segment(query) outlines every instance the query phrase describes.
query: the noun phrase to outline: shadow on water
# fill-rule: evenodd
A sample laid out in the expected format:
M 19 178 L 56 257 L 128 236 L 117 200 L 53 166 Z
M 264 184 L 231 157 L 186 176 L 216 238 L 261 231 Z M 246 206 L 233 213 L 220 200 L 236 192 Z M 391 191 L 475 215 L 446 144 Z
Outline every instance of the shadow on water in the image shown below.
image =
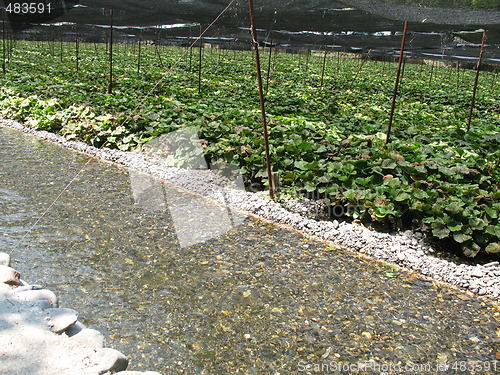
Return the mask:
M 319 365 L 332 366 L 339 363 L 383 365 L 428 364 L 435 365 L 460 361 L 476 361 L 493 366 L 499 348 L 496 317 L 487 304 L 454 290 L 441 287 L 379 264 L 358 258 L 352 254 L 300 236 L 296 233 L 251 219 L 239 217 L 235 226 L 222 228 L 213 236 L 202 236 L 204 231 L 191 218 L 203 215 L 212 226 L 221 225 L 223 215 L 198 197 L 167 184 L 146 179 L 141 188 L 134 186 L 134 173 L 110 164 L 92 161 L 79 178 L 13 252 L 14 265 L 29 282 L 42 284 L 59 294 L 62 305 L 78 310 L 84 323 L 103 332 L 108 339 L 108 345 L 130 355 L 132 369 L 154 369 L 165 374 L 222 374 L 226 373 L 283 374 L 302 373 Z M 4 234 L 0 239 L 0 245 L 4 250 L 12 247 L 88 158 L 0 127 L 0 225 Z M 137 191 L 161 191 L 167 202 L 137 200 Z M 323 373 L 335 373 L 333 367 L 323 367 Z M 183 242 L 186 232 L 196 241 Z M 368 366 L 362 373 L 380 373 Z

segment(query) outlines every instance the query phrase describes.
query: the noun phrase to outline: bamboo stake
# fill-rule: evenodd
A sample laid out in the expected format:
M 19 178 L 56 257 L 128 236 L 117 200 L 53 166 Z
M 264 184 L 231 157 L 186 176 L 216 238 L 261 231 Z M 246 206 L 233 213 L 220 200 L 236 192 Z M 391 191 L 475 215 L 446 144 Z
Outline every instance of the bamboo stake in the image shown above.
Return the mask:
M 273 174 L 271 169 L 268 136 L 267 124 L 263 91 L 262 78 L 261 73 L 259 51 L 259 47 L 257 37 L 254 17 L 254 13 L 253 0 L 248 0 L 250 18 L 251 28 L 251 32 L 256 66 L 258 86 L 260 103 L 262 126 L 263 126 L 264 140 L 266 163 L 269 186 L 269 194 L 271 199 L 274 200 L 274 187 Z
M 475 105 L 475 100 L 476 96 L 479 77 L 480 69 L 482 61 L 484 49 L 484 46 L 486 41 L 487 35 L 487 31 L 484 31 L 483 33 L 479 56 L 476 68 L 476 72 L 471 103 L 467 125 L 467 132 L 470 130 L 473 113 Z
M 404 53 L 407 31 L 408 25 L 408 21 L 405 21 L 402 39 L 399 59 L 395 83 L 389 121 L 386 138 L 384 148 L 386 148 L 388 143 L 389 143 L 392 127 L 396 102 L 399 85 L 401 73 L 401 68 L 404 57 Z
M 109 13 L 110 19 L 110 23 L 109 44 L 109 79 L 108 90 L 108 94 L 112 94 L 113 90 L 113 9 L 110 9 Z

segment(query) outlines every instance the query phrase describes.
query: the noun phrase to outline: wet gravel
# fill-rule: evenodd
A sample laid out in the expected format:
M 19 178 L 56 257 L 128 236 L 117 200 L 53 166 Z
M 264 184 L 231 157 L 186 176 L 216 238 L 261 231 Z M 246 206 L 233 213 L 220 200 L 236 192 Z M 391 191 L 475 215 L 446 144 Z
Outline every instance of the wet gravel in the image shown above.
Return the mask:
M 132 360 L 131 369 L 150 369 L 166 374 L 295 374 L 302 373 L 419 374 L 498 374 L 500 351 L 498 314 L 489 302 L 399 268 L 367 259 L 365 255 L 419 270 L 422 274 L 449 281 L 450 274 L 461 282 L 498 292 L 498 265 L 482 266 L 455 265 L 448 261 L 431 256 L 421 236 L 408 233 L 393 235 L 374 232 L 360 225 L 334 222 L 319 222 L 289 211 L 255 194 L 221 188 L 213 183 L 219 177 L 207 172 L 190 173 L 176 168 L 160 168 L 137 154 L 98 150 L 45 133 L 40 135 L 68 146 L 153 174 L 162 179 L 195 190 L 214 201 L 221 199 L 261 217 L 299 229 L 306 235 L 255 219 L 240 217 L 233 226 L 187 246 L 180 241 L 175 211 L 162 206 L 142 204 L 132 192 L 130 170 L 94 160 L 85 166 L 83 172 L 40 222 L 26 236 L 26 230 L 88 161 L 88 157 L 0 127 L 0 225 L 4 234 L 0 239 L 3 250 L 13 249 L 14 266 L 31 278 L 29 282 L 42 284 L 57 292 L 64 306 L 78 310 L 84 323 L 103 332 L 108 339 L 108 345 L 126 353 Z M 172 204 L 183 202 L 184 211 L 200 212 L 201 201 L 197 195 L 155 180 L 155 186 L 165 186 L 165 198 Z M 354 248 L 359 255 L 335 245 L 311 239 L 313 235 Z M 193 228 L 189 216 L 184 223 L 186 229 Z M 350 365 L 350 371 L 339 371 L 339 365 Z

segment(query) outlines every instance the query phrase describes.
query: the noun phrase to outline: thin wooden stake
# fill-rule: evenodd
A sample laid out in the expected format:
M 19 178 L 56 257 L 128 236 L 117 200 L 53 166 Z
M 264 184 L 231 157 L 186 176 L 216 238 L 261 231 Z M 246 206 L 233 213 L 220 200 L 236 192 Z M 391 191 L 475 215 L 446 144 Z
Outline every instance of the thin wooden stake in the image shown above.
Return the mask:
M 403 79 L 405 74 L 406 63 L 406 59 L 407 58 L 403 57 L 403 61 L 402 66 L 401 76 L 400 79 Z
M 202 59 L 203 39 L 203 34 L 202 25 L 200 25 L 199 47 L 199 57 L 198 76 L 198 93 L 201 93 L 201 85 L 202 67 Z
M 494 87 L 495 86 L 498 74 L 499 69 L 499 65 L 496 65 L 494 72 L 492 72 L 491 87 L 492 91 Z
M 3 54 L 2 69 L 4 76 L 6 73 L 6 35 L 5 16 L 5 10 L 6 9 L 2 8 L 2 50 Z
M 63 32 L 61 29 L 60 42 L 60 61 L 62 64 L 63 60 Z
M 142 42 L 142 36 L 139 36 L 138 47 L 138 60 L 137 71 L 138 75 L 140 73 L 141 63 L 141 56 L 142 48 L 141 50 Z
M 160 51 L 158 46 L 155 42 L 155 48 L 160 64 L 161 68 L 164 69 L 164 66 Z
M 265 90 L 267 96 L 268 90 L 269 85 L 271 68 L 272 54 L 272 39 L 269 48 L 269 55 L 267 71 L 266 84 L 266 88 Z
M 109 13 L 110 19 L 110 23 L 109 44 L 109 79 L 108 90 L 108 94 L 112 94 L 113 90 L 113 9 L 110 9 Z
M 78 26 L 76 23 L 75 28 L 75 44 L 76 62 L 76 70 L 78 73 L 79 69 L 79 39 Z
M 308 71 L 309 63 L 311 52 L 309 48 L 307 48 L 306 53 L 306 62 L 305 69 L 306 73 Z
M 351 81 L 351 85 L 349 86 L 348 90 L 351 90 L 353 87 L 356 81 L 358 76 L 361 72 L 367 59 L 364 59 L 361 54 L 360 56 L 360 63 L 357 71 Z
M 271 169 L 268 136 L 267 124 L 265 108 L 261 70 L 259 52 L 259 48 L 255 25 L 254 14 L 253 0 L 248 0 L 251 28 L 251 32 L 256 65 L 257 77 L 259 94 L 262 124 L 263 128 L 265 152 L 267 172 L 269 187 L 269 194 L 271 199 L 274 200 L 274 187 L 273 174 Z
M 429 82 L 429 86 L 431 86 L 433 78 L 434 73 L 435 61 L 433 60 L 432 59 L 431 70 Z
M 320 87 L 322 88 L 324 84 L 324 78 L 326 65 L 327 53 L 327 47 L 325 44 L 324 48 L 324 52 L 322 68 L 321 81 Z
M 480 69 L 482 61 L 484 49 L 484 46 L 486 41 L 487 35 L 487 31 L 484 31 L 483 33 L 481 45 L 480 49 L 480 53 L 476 68 L 476 72 L 471 103 L 467 125 L 467 132 L 470 130 L 473 113 L 475 105 L 475 98 L 476 96 L 479 77 Z
M 396 102 L 399 85 L 400 80 L 402 63 L 404 58 L 404 52 L 406 40 L 408 21 L 405 21 L 402 39 L 399 59 L 395 83 L 389 121 L 386 138 L 384 147 L 386 147 L 390 140 L 391 133 L 393 121 Z
M 193 47 L 191 44 L 189 47 L 189 70 L 187 71 L 191 72 L 192 70 L 192 61 L 193 51 Z

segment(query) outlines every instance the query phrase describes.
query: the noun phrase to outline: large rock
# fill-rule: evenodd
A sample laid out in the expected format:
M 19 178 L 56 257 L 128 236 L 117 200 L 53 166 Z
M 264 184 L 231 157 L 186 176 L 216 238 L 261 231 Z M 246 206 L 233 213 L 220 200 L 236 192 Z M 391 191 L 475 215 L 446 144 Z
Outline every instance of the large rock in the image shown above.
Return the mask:
M 55 333 L 61 333 L 65 331 L 68 327 L 76 323 L 78 316 L 78 312 L 72 309 L 66 308 L 52 308 L 45 310 L 47 317 L 47 322 L 49 326 L 51 331 Z
M 30 301 L 47 300 L 50 306 L 55 308 L 58 307 L 58 300 L 56 295 L 51 291 L 47 289 L 38 289 L 36 290 L 30 289 L 26 290 L 14 290 L 13 298 L 22 301 Z
M 20 283 L 20 273 L 12 268 L 4 265 L 0 265 L 0 282 L 10 285 L 18 286 Z
M 2 252 L 0 252 L 0 265 L 1 265 L 9 267 L 10 265 L 10 255 L 6 253 Z
M 98 374 L 104 374 L 108 372 L 112 373 L 126 370 L 128 366 L 128 361 L 127 357 L 120 352 L 114 349 L 109 348 L 105 348 L 99 350 L 91 356 L 91 362 L 95 364 Z
M 84 329 L 80 331 L 80 332 L 73 336 L 72 335 L 70 340 L 82 346 L 96 350 L 100 350 L 100 349 L 104 348 L 105 343 L 105 339 L 102 333 L 93 329 Z

